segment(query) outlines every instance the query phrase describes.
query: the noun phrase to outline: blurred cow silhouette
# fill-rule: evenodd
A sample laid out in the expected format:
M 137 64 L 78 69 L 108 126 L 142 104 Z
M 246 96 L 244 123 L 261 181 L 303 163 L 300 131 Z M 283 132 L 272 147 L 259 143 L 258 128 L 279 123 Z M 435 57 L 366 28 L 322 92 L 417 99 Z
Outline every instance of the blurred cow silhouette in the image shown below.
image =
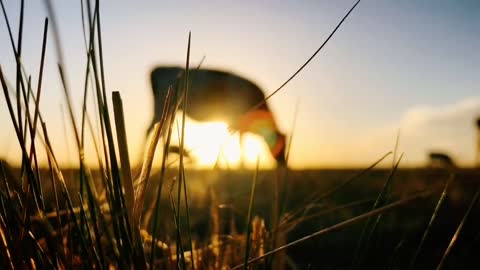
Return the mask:
M 197 121 L 221 121 L 227 124 L 232 131 L 239 131 L 241 143 L 244 132 L 250 132 L 261 136 L 267 144 L 272 155 L 276 160 L 278 165 L 285 165 L 285 135 L 278 130 L 273 114 L 264 100 L 265 96 L 261 89 L 253 82 L 229 72 L 207 69 L 189 70 L 189 91 L 186 115 Z M 151 81 L 154 97 L 154 117 L 152 123 L 147 132 L 152 129 L 154 124 L 160 120 L 168 88 L 171 85 L 183 91 L 184 81 L 184 68 L 163 66 L 154 69 L 151 73 Z
M 456 166 L 454 162 L 451 157 L 447 154 L 439 152 L 430 152 L 429 155 L 430 164 L 429 165 L 433 168 L 441 168 L 450 170 L 456 168 Z

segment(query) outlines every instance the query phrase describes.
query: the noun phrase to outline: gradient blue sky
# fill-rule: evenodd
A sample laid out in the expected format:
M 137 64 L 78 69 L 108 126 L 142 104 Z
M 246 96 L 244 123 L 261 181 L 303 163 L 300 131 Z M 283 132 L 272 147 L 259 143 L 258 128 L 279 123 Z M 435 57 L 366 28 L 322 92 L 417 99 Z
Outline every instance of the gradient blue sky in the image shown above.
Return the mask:
M 405 152 L 405 165 L 423 165 L 428 150 L 446 151 L 462 164 L 471 166 L 474 157 L 476 135 L 472 120 L 480 113 L 479 75 L 480 69 L 480 2 L 474 0 L 452 1 L 445 0 L 405 1 L 363 0 L 324 49 L 300 75 L 269 101 L 276 115 L 281 129 L 290 134 L 297 98 L 300 105 L 292 147 L 291 164 L 295 167 L 365 166 L 393 148 L 397 131 L 401 129 L 400 150 Z M 255 81 L 268 93 L 274 91 L 316 50 L 355 1 L 314 1 L 100 1 L 107 91 L 121 91 L 132 150 L 134 156 L 152 116 L 152 96 L 148 78 L 150 70 L 157 64 L 184 64 L 188 31 L 192 32 L 191 65 L 196 65 L 205 54 L 204 66 L 228 69 Z M 81 26 L 80 1 L 53 1 L 58 16 L 69 81 L 78 113 L 80 108 L 86 59 Z M 56 58 L 53 46 L 49 46 L 41 107 L 56 148 L 62 162 L 68 161 L 60 111 L 65 103 L 55 66 Z M 42 1 L 26 1 L 23 60 L 36 82 L 45 10 Z M 3 96 L 0 100 L 0 157 L 18 160 L 16 143 Z M 15 65 L 3 17 L 0 26 L 0 63 L 9 80 L 14 82 Z M 13 29 L 17 32 L 19 1 L 7 0 L 5 4 Z M 75 147 L 71 143 L 69 150 L 72 157 Z

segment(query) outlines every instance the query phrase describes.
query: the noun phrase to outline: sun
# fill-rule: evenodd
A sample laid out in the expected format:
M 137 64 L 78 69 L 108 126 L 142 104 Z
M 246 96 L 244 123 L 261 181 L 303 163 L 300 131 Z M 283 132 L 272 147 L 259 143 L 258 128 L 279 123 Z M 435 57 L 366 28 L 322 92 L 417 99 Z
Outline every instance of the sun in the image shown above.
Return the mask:
M 228 127 L 224 122 L 212 122 L 204 123 L 198 122 L 188 119 L 185 128 L 185 144 L 187 149 L 195 161 L 195 166 L 202 168 L 211 168 L 216 165 L 222 168 L 238 168 L 242 166 L 249 167 L 255 167 L 258 158 L 263 165 L 268 165 L 271 160 L 270 154 L 267 146 L 260 137 L 248 133 L 244 135 L 241 143 L 238 132 L 234 133 L 229 132 Z

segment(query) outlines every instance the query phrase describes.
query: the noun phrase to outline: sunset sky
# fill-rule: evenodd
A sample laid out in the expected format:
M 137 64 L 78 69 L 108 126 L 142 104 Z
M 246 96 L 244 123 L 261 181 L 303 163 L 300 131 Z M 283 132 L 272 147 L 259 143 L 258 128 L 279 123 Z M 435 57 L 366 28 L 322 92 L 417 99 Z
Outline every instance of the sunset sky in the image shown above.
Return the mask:
M 443 0 L 407 1 L 363 0 L 317 57 L 292 81 L 269 101 L 281 131 L 291 135 L 297 100 L 299 105 L 291 150 L 291 167 L 298 168 L 367 166 L 393 148 L 398 129 L 400 133 L 399 150 L 405 153 L 403 166 L 424 166 L 428 151 L 443 151 L 450 154 L 461 165 L 472 166 L 475 158 L 476 134 L 474 119 L 480 115 L 480 2 L 473 0 L 454 1 Z M 355 1 L 322 0 L 313 1 L 101 1 L 101 21 L 107 92 L 120 91 L 124 104 L 130 152 L 136 158 L 145 142 L 144 135 L 153 115 L 153 98 L 148 74 L 157 65 L 185 65 L 188 31 L 192 34 L 191 64 L 195 67 L 205 55 L 204 67 L 230 70 L 255 82 L 268 94 L 274 91 L 300 67 L 322 43 Z M 40 109 L 46 121 L 57 157 L 63 165 L 75 160 L 75 148 L 71 126 L 67 125 L 67 139 L 62 124 L 62 109 L 67 109 L 56 66 L 56 56 L 50 32 Z M 68 78 L 78 119 L 80 115 L 86 57 L 82 31 L 80 1 L 53 1 L 57 13 Z M 42 1 L 27 1 L 25 5 L 23 61 L 36 86 L 44 19 L 47 14 Z M 14 163 L 20 160 L 20 152 L 3 94 L 0 99 L 0 157 Z M 0 64 L 9 81 L 15 83 L 15 62 L 3 16 L 0 25 Z M 236 148 L 235 138 L 228 138 L 221 124 L 202 128 L 192 124 L 187 132 L 202 134 L 186 140 L 190 148 L 195 148 L 199 138 L 212 139 L 208 134 L 215 131 L 218 139 L 207 145 L 214 149 L 222 139 L 232 148 Z M 19 0 L 5 0 L 6 8 L 15 34 L 18 30 Z M 87 160 L 95 165 L 94 151 L 87 147 Z M 202 161 L 208 165 L 212 157 L 204 153 Z M 90 98 L 91 116 L 95 112 Z M 271 158 L 263 152 L 265 163 Z

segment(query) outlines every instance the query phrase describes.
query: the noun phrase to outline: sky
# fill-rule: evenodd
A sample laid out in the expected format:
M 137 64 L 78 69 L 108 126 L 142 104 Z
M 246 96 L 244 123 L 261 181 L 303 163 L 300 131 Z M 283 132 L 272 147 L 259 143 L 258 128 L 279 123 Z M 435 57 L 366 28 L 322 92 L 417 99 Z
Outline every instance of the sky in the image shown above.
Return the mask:
M 429 150 L 447 152 L 460 166 L 474 165 L 477 135 L 474 119 L 480 115 L 479 73 L 480 69 L 480 2 L 473 0 L 454 1 L 442 0 L 363 0 L 314 60 L 280 92 L 268 101 L 280 129 L 292 138 L 290 164 L 294 168 L 358 167 L 367 166 L 392 149 L 399 133 L 399 151 L 404 153 L 402 164 L 406 166 L 425 166 Z M 101 1 L 102 36 L 107 92 L 119 91 L 122 96 L 131 155 L 138 158 L 142 144 L 146 144 L 144 136 L 153 114 L 153 98 L 149 78 L 150 71 L 157 65 L 185 65 L 188 32 L 192 34 L 191 63 L 194 67 L 204 58 L 203 67 L 229 70 L 257 83 L 267 94 L 272 93 L 300 67 L 324 41 L 355 1 L 322 0 L 309 1 Z M 61 164 L 75 164 L 76 149 L 70 124 L 64 124 L 66 105 L 56 66 L 57 58 L 50 28 L 40 109 L 43 113 L 57 157 Z M 77 119 L 80 115 L 86 57 L 81 21 L 80 1 L 58 1 L 52 1 L 57 14 L 68 82 L 71 88 Z M 25 6 L 23 53 L 22 60 L 36 86 L 44 19 L 47 14 L 43 1 L 26 1 Z M 218 140 L 232 148 L 238 147 L 238 138 L 228 138 L 222 125 L 188 125 L 186 131 L 196 135 L 186 141 L 192 150 L 200 144 L 219 151 Z M 15 163 L 21 158 L 3 94 L 0 100 L 0 158 Z M 4 18 L 0 23 L 0 64 L 9 82 L 15 82 L 15 63 Z M 15 34 L 18 30 L 19 0 L 4 0 L 5 7 Z M 204 150 L 198 149 L 198 157 L 209 167 L 213 157 L 200 154 Z M 86 148 L 87 159 L 94 167 L 95 161 L 93 147 Z M 266 164 L 272 163 L 271 157 L 263 150 L 260 159 Z M 216 146 L 206 143 L 213 133 L 217 134 Z M 95 110 L 90 101 L 92 116 Z M 230 157 L 232 162 L 239 157 Z M 250 166 L 254 159 L 250 156 Z

